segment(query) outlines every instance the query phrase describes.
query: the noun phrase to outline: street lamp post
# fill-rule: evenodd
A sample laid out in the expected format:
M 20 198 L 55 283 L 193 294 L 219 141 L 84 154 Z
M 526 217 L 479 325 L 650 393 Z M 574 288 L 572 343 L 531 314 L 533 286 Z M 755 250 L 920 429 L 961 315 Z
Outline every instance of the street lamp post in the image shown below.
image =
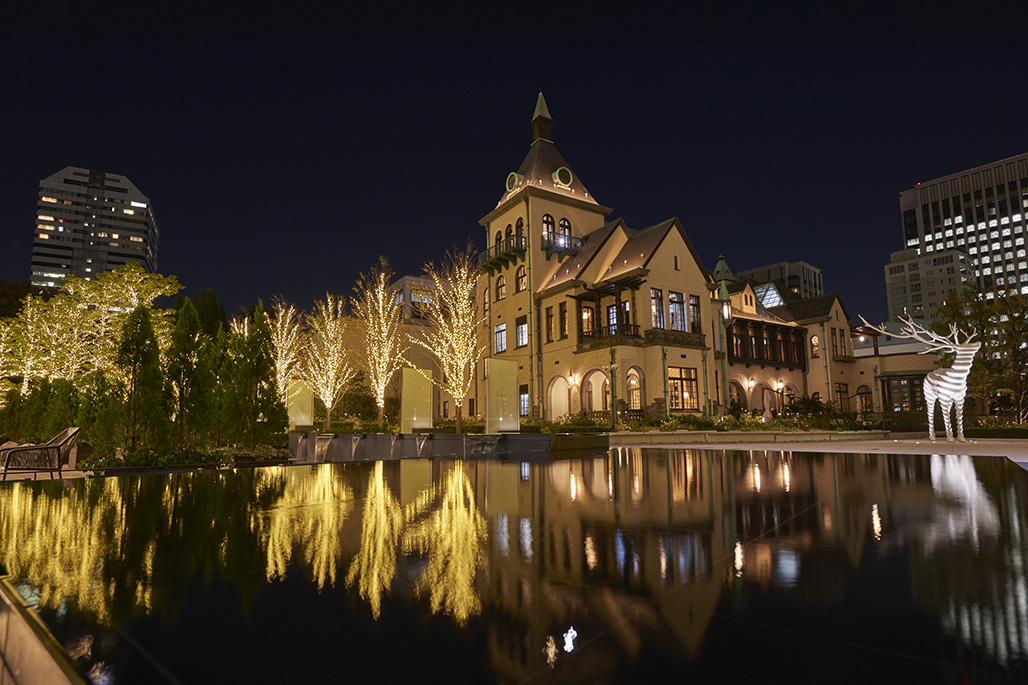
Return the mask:
M 726 344 L 727 328 L 732 324 L 732 310 L 730 296 L 728 292 L 727 283 L 736 280 L 728 267 L 723 255 L 719 257 L 712 276 L 718 285 L 717 291 L 720 344 L 722 354 L 721 365 L 721 416 L 726 415 L 728 406 L 727 361 L 727 349 Z

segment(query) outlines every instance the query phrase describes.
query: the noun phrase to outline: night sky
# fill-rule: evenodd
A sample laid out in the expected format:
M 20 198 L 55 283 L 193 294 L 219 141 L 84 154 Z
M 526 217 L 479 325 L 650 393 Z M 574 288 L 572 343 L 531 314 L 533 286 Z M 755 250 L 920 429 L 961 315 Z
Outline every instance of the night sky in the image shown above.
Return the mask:
M 155 38 L 95 35 L 13 36 L 1 43 L 4 137 L 0 190 L 0 280 L 28 280 L 37 182 L 69 164 L 126 175 L 152 200 L 161 233 L 158 270 L 178 276 L 186 294 L 211 287 L 230 312 L 279 293 L 304 308 L 326 292 L 349 294 L 357 276 L 384 253 L 398 274 L 420 273 L 422 264 L 471 239 L 482 246 L 485 232 L 476 222 L 497 205 L 506 179 L 529 151 L 531 117 L 540 88 L 550 105 L 556 146 L 595 198 L 636 229 L 678 216 L 708 269 L 723 252 L 734 271 L 782 260 L 804 260 L 822 269 L 826 290 L 840 292 L 851 316 L 881 321 L 886 314 L 882 267 L 901 245 L 898 194 L 915 183 L 1025 152 L 1028 103 L 1022 37 L 967 38 L 965 51 L 954 36 L 912 37 L 894 31 L 877 35 L 721 35 L 585 36 L 411 32 L 405 33 L 376 32 L 281 36 L 262 30 L 178 36 L 179 23 Z

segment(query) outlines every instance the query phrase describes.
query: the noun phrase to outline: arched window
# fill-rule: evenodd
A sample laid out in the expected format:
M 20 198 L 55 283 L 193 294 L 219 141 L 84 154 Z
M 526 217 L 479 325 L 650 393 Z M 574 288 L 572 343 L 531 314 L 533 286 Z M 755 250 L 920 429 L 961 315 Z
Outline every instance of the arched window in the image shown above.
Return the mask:
M 502 235 L 501 231 L 497 231 L 495 235 L 494 243 L 498 248 L 502 243 Z
M 609 379 L 604 379 L 602 386 L 602 411 L 609 411 Z
M 524 291 L 527 287 L 527 277 L 525 265 L 521 265 L 517 268 L 516 275 L 516 292 Z
M 560 247 L 570 247 L 571 226 L 570 221 L 565 218 L 562 218 L 559 223 L 558 239 Z
M 509 223 L 506 227 L 504 235 L 505 241 L 508 246 L 512 244 L 513 228 Z
M 555 223 L 553 217 L 546 213 L 542 218 L 543 230 L 543 235 L 545 239 L 552 239 L 555 234 Z
M 811 358 L 819 357 L 820 353 L 820 345 L 819 336 L 815 335 L 810 338 L 811 355 L 810 353 Z
M 524 218 L 519 217 L 516 222 L 516 235 L 518 239 L 518 244 L 523 244 L 522 240 L 524 237 Z
M 496 283 L 496 301 L 504 300 L 505 296 L 505 280 L 503 276 L 498 276 Z

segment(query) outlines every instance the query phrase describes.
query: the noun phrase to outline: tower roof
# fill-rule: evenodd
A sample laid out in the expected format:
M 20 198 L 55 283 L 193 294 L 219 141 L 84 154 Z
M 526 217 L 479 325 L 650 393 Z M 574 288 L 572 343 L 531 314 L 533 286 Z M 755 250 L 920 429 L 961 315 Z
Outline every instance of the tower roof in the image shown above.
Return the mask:
M 516 171 L 507 175 L 505 191 L 497 203 L 497 207 L 505 203 L 520 191 L 529 187 L 548 191 L 594 205 L 600 206 L 571 169 L 552 142 L 551 125 L 552 121 L 543 93 L 539 92 L 532 120 L 532 143 L 528 154 Z

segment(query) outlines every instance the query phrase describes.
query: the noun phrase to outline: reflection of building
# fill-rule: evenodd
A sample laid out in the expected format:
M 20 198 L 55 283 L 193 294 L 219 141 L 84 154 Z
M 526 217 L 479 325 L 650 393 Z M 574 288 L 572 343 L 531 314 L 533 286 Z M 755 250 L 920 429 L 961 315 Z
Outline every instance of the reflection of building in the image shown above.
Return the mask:
M 479 221 L 486 230 L 488 248 L 480 257 L 484 272 L 478 289 L 487 319 L 479 337 L 493 358 L 517 360 L 521 414 L 553 420 L 568 415 L 609 412 L 612 396 L 623 418 L 650 416 L 663 419 L 665 412 L 708 412 L 717 384 L 709 340 L 711 279 L 696 253 L 681 223 L 675 217 L 643 230 L 633 230 L 621 219 L 605 221 L 611 210 L 597 203 L 554 146 L 549 112 L 541 93 L 532 122 L 532 145 L 520 168 L 510 173 L 497 206 Z
M 53 287 L 61 285 L 65 276 L 72 275 L 88 279 L 96 274 L 130 262 L 141 263 L 150 273 L 156 270 L 159 233 L 149 200 L 124 176 L 73 167 L 66 168 L 40 181 L 32 256 L 32 286 Z
M 904 248 L 915 248 L 923 257 L 935 257 L 941 252 L 962 251 L 968 256 L 968 277 L 983 288 L 1012 288 L 1028 294 L 1028 261 L 1025 244 L 1025 227 L 1028 211 L 1028 154 L 1022 154 L 921 183 L 900 193 L 901 226 Z M 939 283 L 939 290 L 960 287 L 958 264 L 954 259 L 952 272 L 947 270 L 947 283 Z M 889 292 L 889 315 L 902 310 L 893 303 L 893 292 Z M 955 283 L 948 283 L 948 277 L 954 277 Z M 927 308 L 922 316 L 929 319 Z

